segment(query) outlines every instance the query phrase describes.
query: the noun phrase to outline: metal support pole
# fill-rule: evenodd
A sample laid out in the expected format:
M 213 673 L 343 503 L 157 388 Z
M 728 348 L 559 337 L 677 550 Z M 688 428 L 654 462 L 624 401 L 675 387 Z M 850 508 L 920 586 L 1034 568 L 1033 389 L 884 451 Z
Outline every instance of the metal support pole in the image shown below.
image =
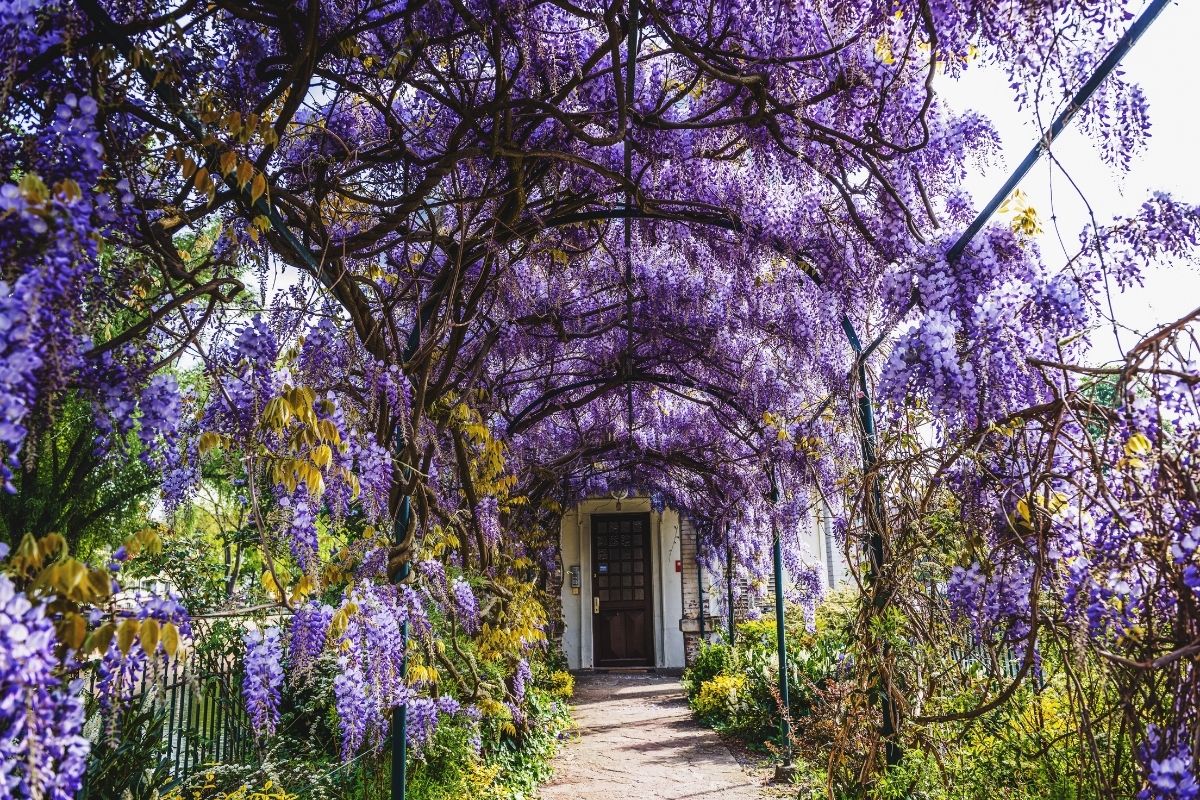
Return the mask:
M 394 800 L 405 800 L 406 793 L 407 741 L 407 702 L 402 702 L 393 710 L 392 723 L 391 796 Z M 410 497 L 406 496 L 402 499 L 393 530 L 393 539 L 397 545 L 404 541 L 412 514 Z M 403 654 L 401 667 L 405 680 L 407 672 L 407 650 L 409 643 L 409 625 L 407 620 L 401 624 L 401 645 Z M 396 574 L 394 581 L 398 585 L 408 578 L 411 572 L 411 561 L 404 564 Z
M 730 647 L 734 647 L 736 627 L 734 599 L 734 563 L 731 544 L 729 540 L 727 526 L 727 534 L 726 539 L 727 547 L 726 570 L 728 617 L 728 643 Z
M 1087 102 L 1163 10 L 1170 4 L 1171 0 L 1154 0 L 1115 44 L 1088 79 L 1072 97 L 1064 110 L 1060 113 L 989 203 L 947 252 L 947 260 L 954 262 L 961 256 L 966 247 L 1032 168 L 1043 152 L 1049 149 L 1074 116 Z M 875 349 L 873 344 L 867 351 Z
M 706 601 L 703 580 L 703 568 L 700 556 L 700 536 L 698 527 L 695 532 L 696 546 L 696 557 L 699 601 L 698 616 L 698 626 L 700 647 L 705 643 L 705 623 Z
M 786 647 L 783 580 L 782 543 L 777 521 L 772 514 L 773 561 L 777 649 L 779 675 L 781 751 L 783 755 L 783 762 L 776 767 L 775 780 L 781 782 L 790 781 L 793 771 L 790 722 L 789 718 L 790 710 L 789 680 Z M 779 491 L 772 466 L 770 500 L 773 506 L 779 502 Z
M 859 395 L 858 400 L 860 422 L 863 430 L 862 449 L 864 480 L 868 478 L 876 462 L 876 433 L 872 399 L 868 384 L 865 359 L 862 346 L 854 326 L 848 317 L 843 317 L 843 329 L 855 354 Z M 869 529 L 867 552 L 869 563 L 868 583 L 874 584 L 879 580 L 886 553 L 880 525 L 883 506 L 881 490 L 877 479 L 871 477 L 871 485 L 865 496 L 865 522 Z M 881 731 L 885 743 L 886 763 L 891 766 L 899 763 L 903 754 L 896 739 L 894 711 L 887 687 L 880 686 Z M 873 599 L 877 612 L 886 608 L 886 598 L 878 591 Z M 884 641 L 882 654 L 885 660 L 890 653 L 890 646 Z
M 391 796 L 399 800 L 403 800 L 406 794 L 407 724 L 407 703 L 402 703 L 393 710 L 393 738 L 391 772 Z M 402 661 L 402 668 L 406 674 L 408 637 L 409 626 L 407 621 L 401 625 L 401 637 L 404 654 Z

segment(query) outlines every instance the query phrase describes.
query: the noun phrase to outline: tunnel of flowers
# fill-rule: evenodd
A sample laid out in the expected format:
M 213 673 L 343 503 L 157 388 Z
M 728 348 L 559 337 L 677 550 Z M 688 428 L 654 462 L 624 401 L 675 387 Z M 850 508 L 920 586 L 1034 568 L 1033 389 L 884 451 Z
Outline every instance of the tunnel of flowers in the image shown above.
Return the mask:
M 1124 40 L 1144 4 L 1127 0 L 5 0 L 0 10 L 0 714 L 0 798 L 532 798 L 568 722 L 572 678 L 561 652 L 562 515 L 588 498 L 645 497 L 695 526 L 700 564 L 738 578 L 739 592 L 765 598 L 780 541 L 794 670 L 792 707 L 759 706 L 787 723 L 769 751 L 805 754 L 815 797 L 1198 798 L 1200 688 L 1200 309 L 1130 341 L 1115 362 L 1089 358 L 1091 340 L 1112 334 L 1111 296 L 1165 260 L 1195 289 L 1200 207 L 1157 192 L 1133 214 L 1069 231 L 1063 254 L 1038 248 L 1039 209 L 986 209 L 961 186 L 1000 146 L 986 114 L 952 106 L 938 92 L 970 69 L 1001 70 L 1014 107 L 1047 109 L 1088 134 L 1116 176 L 1147 143 L 1153 114 L 1138 86 L 1110 69 L 1079 109 L 1071 99 Z M 789 535 L 819 508 L 828 516 L 851 586 L 831 600 Z M 188 726 L 213 714 L 221 729 L 209 751 Z M 804 671 L 819 649 L 829 661 L 817 680 Z

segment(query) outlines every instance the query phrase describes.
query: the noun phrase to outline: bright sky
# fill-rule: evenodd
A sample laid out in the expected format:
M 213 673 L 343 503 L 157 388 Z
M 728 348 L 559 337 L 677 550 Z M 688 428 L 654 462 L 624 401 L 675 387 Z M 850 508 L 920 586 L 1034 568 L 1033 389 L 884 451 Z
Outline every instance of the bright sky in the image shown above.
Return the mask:
M 1200 2 L 1180 0 L 1166 8 L 1121 63 L 1127 78 L 1141 85 L 1149 102 L 1152 133 L 1148 148 L 1136 157 L 1130 171 L 1123 175 L 1106 166 L 1090 140 L 1073 124 L 1053 146 L 1057 158 L 1086 195 L 1101 226 L 1118 216 L 1130 215 L 1156 190 L 1166 191 L 1181 201 L 1200 205 L 1200 147 L 1197 143 L 1200 121 L 1200 72 L 1196 68 L 1196 32 L 1200 30 Z M 1019 111 L 1003 74 L 997 70 L 969 70 L 959 82 L 942 81 L 941 92 L 957 108 L 975 107 L 990 117 L 1000 134 L 1005 158 L 966 182 L 980 206 L 993 196 L 1041 134 L 1032 111 Z M 1200 305 L 1200 261 L 1167 265 L 1147 265 L 1145 285 L 1113 297 L 1115 316 L 1123 327 L 1120 340 L 1127 350 L 1140 338 L 1128 329 L 1143 334 L 1156 326 L 1176 319 Z M 1051 265 L 1063 262 L 1063 251 L 1049 221 L 1053 208 L 1063 240 L 1071 247 L 1089 222 L 1086 207 L 1064 176 L 1044 155 L 1021 186 L 1046 228 L 1039 241 L 1044 256 Z M 1092 360 L 1100 362 L 1120 357 L 1110 326 L 1095 332 Z

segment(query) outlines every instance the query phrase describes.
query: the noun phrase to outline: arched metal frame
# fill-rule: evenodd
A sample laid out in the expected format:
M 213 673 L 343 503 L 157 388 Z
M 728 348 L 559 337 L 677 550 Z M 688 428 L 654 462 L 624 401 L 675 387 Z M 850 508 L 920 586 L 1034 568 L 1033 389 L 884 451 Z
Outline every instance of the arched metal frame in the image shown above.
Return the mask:
M 958 261 L 972 240 L 1090 98 L 1171 0 L 1153 0 L 1113 47 L 988 204 L 947 252 L 947 260 Z M 133 60 L 134 45 L 96 0 L 79 0 L 80 7 L 100 32 L 133 64 L 152 92 L 174 113 L 187 131 L 201 141 L 207 141 L 208 128 L 190 112 L 173 86 L 157 80 L 148 62 Z M 549 228 L 591 220 L 624 219 L 627 332 L 627 352 L 632 352 L 632 220 L 636 218 L 670 220 L 711 225 L 742 233 L 744 228 L 735 218 L 685 219 L 663 212 L 648 212 L 634 207 L 633 191 L 627 188 L 623 207 L 568 215 L 546 221 Z M 864 475 L 870 475 L 874 467 L 876 439 L 873 402 L 867 381 L 866 360 L 885 339 L 882 333 L 864 349 L 852 321 L 845 315 L 841 323 L 854 356 L 859 386 L 859 420 L 864 434 L 862 443 Z M 245 208 L 266 218 L 276 235 L 306 269 L 328 287 L 317 259 L 291 232 L 266 193 L 256 199 L 232 177 L 223 178 Z M 393 711 L 392 760 L 392 797 L 405 800 L 407 709 L 403 703 Z M 871 530 L 868 543 L 869 577 L 877 575 L 886 558 L 882 533 L 876 528 L 884 505 L 877 481 L 866 496 L 866 520 Z M 780 536 L 774 531 L 774 568 L 781 693 L 786 703 L 788 687 L 783 635 Z M 630 0 L 630 27 L 627 46 L 626 103 L 633 104 L 637 54 L 641 27 L 639 0 Z M 898 763 L 901 753 L 897 743 L 889 693 L 884 689 L 881 694 L 882 734 L 885 740 L 888 764 Z M 411 496 L 402 496 L 393 527 L 394 544 L 403 544 L 412 521 Z M 421 311 L 406 342 L 403 360 L 409 360 L 419 346 L 421 333 L 433 309 Z M 628 188 L 632 183 L 632 160 L 627 133 L 623 144 L 624 176 Z M 411 562 L 406 562 L 395 572 L 394 580 L 401 583 L 411 575 Z M 632 380 L 627 382 L 628 425 L 633 426 Z M 400 454 L 406 445 L 402 426 L 397 426 L 395 452 Z M 778 502 L 778 488 L 771 472 L 771 501 Z M 802 265 L 803 270 L 819 285 L 821 277 Z M 407 649 L 408 623 L 403 624 L 402 643 Z M 401 485 L 410 478 L 410 470 L 402 470 Z M 786 714 L 782 730 L 787 751 Z M 910 310 L 916 302 L 915 294 L 904 311 Z

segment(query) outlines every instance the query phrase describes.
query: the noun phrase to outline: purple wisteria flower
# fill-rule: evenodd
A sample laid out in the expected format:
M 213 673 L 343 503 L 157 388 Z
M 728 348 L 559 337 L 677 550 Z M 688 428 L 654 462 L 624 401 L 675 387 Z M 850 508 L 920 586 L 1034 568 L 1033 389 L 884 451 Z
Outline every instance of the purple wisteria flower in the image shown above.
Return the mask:
M 516 703 L 523 703 L 525 699 L 528 684 L 532 681 L 532 674 L 528 659 L 522 658 L 518 663 L 512 678 L 512 695 Z
M 477 600 L 470 585 L 460 576 L 455 578 L 451 586 L 451 596 L 456 616 L 466 632 L 472 635 L 478 632 L 480 625 L 479 610 Z
M 1200 795 L 1200 787 L 1192 770 L 1193 761 L 1187 735 L 1176 735 L 1177 743 L 1172 747 L 1167 740 L 1166 732 L 1154 725 L 1147 727 L 1146 741 L 1139 749 L 1139 754 L 1146 770 L 1147 785 L 1138 795 L 1139 800 L 1196 800 Z
M 497 499 L 493 497 L 485 497 L 479 501 L 475 511 L 485 542 L 490 547 L 496 547 L 499 543 L 501 534 Z
M 307 671 L 321 654 L 325 648 L 334 611 L 331 606 L 312 600 L 296 611 L 291 624 L 289 640 L 289 669 L 298 674 Z
M 53 624 L 42 605 L 33 603 L 0 573 L 0 798 L 45 798 L 49 800 L 72 800 L 80 788 L 90 746 L 82 732 L 84 709 L 81 697 L 82 683 L 77 681 L 65 687 L 55 675 L 59 665 L 55 653 L 56 641 Z
M 281 647 L 279 627 L 272 627 L 265 630 L 249 630 L 244 637 L 245 648 L 243 694 L 247 711 L 256 734 L 261 737 L 274 735 L 279 718 L 280 691 L 283 680 L 283 672 L 280 660 Z

